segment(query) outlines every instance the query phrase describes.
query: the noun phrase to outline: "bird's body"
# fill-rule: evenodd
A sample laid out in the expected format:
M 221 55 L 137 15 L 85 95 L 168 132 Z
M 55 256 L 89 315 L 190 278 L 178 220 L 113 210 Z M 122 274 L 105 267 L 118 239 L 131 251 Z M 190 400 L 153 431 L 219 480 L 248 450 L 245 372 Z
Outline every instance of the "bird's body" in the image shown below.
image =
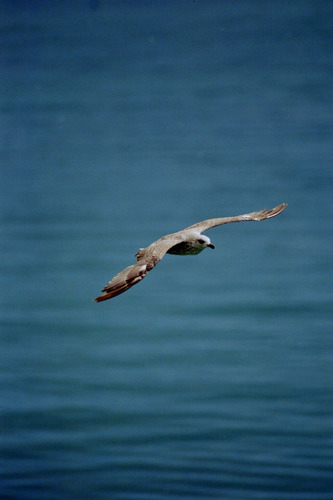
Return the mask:
M 214 249 L 214 246 L 206 235 L 200 234 L 204 231 L 216 226 L 233 222 L 250 221 L 259 221 L 274 217 L 283 211 L 287 205 L 282 204 L 270 210 L 263 210 L 233 217 L 229 217 L 210 219 L 197 223 L 182 230 L 162 237 L 154 242 L 146 248 L 142 248 L 134 255 L 137 259 L 136 263 L 126 268 L 114 277 L 102 290 L 103 294 L 94 299 L 97 303 L 114 297 L 122 293 L 143 279 L 147 274 L 163 257 L 166 253 L 177 255 L 196 255 L 208 247 Z
M 201 244 L 196 244 L 197 238 L 196 239 L 192 239 L 189 241 L 183 241 L 174 245 L 174 246 L 169 249 L 166 253 L 176 255 L 197 255 L 207 247 Z M 214 246 L 210 244 L 206 246 L 208 246 L 212 248 L 214 248 Z

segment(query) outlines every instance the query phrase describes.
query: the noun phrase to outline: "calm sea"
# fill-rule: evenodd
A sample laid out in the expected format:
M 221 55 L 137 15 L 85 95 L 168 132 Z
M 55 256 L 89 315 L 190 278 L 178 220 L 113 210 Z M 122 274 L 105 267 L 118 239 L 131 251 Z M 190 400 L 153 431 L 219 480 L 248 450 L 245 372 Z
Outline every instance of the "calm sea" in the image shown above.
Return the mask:
M 0 1 L 1 62 L 0 67 L 1 260 L 0 409 L 0 498 L 15 500 L 188 500 L 195 499 L 240 500 L 333 500 L 333 309 L 332 30 L 333 2 L 320 0 L 236 1 L 106 1 Z M 284 203 L 290 204 L 283 214 L 265 222 L 217 227 L 208 233 L 216 247 L 192 258 L 167 255 L 142 283 L 112 300 L 97 305 L 91 301 L 114 275 L 134 261 L 134 253 L 166 233 L 174 232 L 205 218 L 234 215 Z

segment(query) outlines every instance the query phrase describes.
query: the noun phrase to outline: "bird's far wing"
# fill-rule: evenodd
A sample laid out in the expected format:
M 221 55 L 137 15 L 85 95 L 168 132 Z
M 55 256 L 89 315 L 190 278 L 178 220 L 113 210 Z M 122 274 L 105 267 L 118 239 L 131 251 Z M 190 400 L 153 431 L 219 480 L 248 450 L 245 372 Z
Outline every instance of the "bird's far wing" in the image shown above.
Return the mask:
M 195 224 L 184 229 L 184 231 L 191 230 L 196 230 L 201 233 L 213 227 L 234 222 L 249 221 L 260 221 L 274 217 L 282 212 L 286 208 L 287 204 L 283 203 L 271 209 L 265 209 L 241 215 L 230 217 L 208 219 Z
M 135 255 L 137 259 L 136 263 L 126 268 L 114 277 L 102 290 L 102 294 L 94 299 L 94 301 L 98 302 L 110 299 L 126 291 L 134 285 L 140 282 L 148 273 L 163 257 L 168 250 L 178 242 L 182 241 L 182 237 L 176 234 L 171 234 L 163 237 L 151 244 L 149 247 L 140 249 Z

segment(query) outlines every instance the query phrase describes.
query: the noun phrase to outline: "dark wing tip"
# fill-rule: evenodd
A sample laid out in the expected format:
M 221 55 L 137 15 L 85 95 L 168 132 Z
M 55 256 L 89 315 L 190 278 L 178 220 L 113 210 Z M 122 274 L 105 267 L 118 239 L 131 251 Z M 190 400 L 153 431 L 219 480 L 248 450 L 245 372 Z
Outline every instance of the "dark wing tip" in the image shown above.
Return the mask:
M 281 204 L 269 210 L 268 209 L 268 213 L 269 217 L 272 217 L 277 215 L 281 213 L 287 206 L 286 202 Z
M 256 213 L 250 214 L 248 215 L 254 215 L 253 220 L 258 221 L 259 221 L 271 218 L 276 216 L 282 212 L 287 206 L 286 202 L 281 204 L 271 209 L 264 209 Z
M 124 292 L 127 288 L 124 291 L 124 289 L 112 292 L 107 293 L 103 293 L 103 294 L 93 299 L 94 302 L 99 302 L 107 300 L 112 298 Z
M 270 210 L 269 211 L 269 217 L 273 217 L 279 214 L 286 208 L 288 204 L 287 203 L 283 203 L 275 207 Z

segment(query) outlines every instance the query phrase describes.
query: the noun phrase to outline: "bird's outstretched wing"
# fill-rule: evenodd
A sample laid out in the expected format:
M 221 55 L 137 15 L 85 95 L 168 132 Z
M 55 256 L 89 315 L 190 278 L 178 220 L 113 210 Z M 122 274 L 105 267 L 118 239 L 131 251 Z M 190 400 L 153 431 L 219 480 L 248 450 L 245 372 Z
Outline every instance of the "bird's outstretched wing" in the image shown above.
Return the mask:
M 147 275 L 149 271 L 155 267 L 158 262 L 162 259 L 166 252 L 176 244 L 182 242 L 185 236 L 176 233 L 164 236 L 147 247 L 139 250 L 135 255 L 137 259 L 136 263 L 126 268 L 114 277 L 102 290 L 102 294 L 94 299 L 94 301 L 98 302 L 110 299 L 126 291 L 134 285 L 138 283 Z
M 209 229 L 217 226 L 234 222 L 249 221 L 260 221 L 274 217 L 282 212 L 286 208 L 287 204 L 283 203 L 271 209 L 265 209 L 241 215 L 230 217 L 208 219 L 195 224 L 184 229 L 184 231 L 191 230 L 195 230 L 201 233 Z

